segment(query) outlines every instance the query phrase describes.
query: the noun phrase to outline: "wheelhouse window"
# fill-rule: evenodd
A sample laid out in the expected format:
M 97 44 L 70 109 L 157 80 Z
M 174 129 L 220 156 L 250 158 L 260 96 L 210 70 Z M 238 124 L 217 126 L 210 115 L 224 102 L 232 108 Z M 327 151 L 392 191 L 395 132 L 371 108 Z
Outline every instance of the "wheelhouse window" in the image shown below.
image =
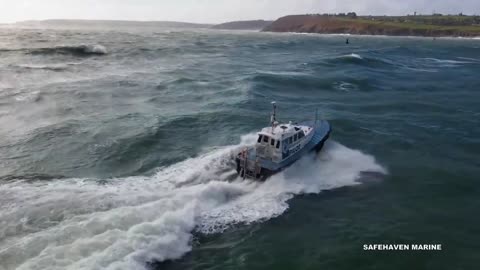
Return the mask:
M 298 138 L 298 133 L 294 135 L 294 141 L 296 142 Z
M 263 136 L 263 142 L 268 143 L 269 139 L 269 137 L 267 136 Z
M 261 135 L 260 134 L 257 141 L 259 144 L 262 140 L 263 136 Z
M 271 146 L 274 146 L 275 144 L 275 139 L 272 138 L 270 142 Z
M 305 135 L 303 131 L 300 131 L 298 134 L 298 138 L 300 139 L 304 137 L 305 137 Z
M 276 146 L 277 149 L 281 148 L 280 147 L 280 141 L 277 141 Z
M 289 144 L 292 144 L 293 142 L 293 137 L 289 137 L 288 140 Z

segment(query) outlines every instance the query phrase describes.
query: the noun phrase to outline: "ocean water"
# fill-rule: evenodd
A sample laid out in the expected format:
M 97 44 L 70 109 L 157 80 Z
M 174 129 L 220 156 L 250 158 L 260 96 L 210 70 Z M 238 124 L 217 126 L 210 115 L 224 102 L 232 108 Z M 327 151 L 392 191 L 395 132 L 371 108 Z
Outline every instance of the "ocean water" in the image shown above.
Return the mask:
M 480 40 L 350 36 L 350 44 L 346 45 L 344 36 L 335 36 L 151 28 L 90 30 L 0 29 L 0 269 L 387 269 L 476 269 L 480 263 L 480 182 Z M 230 157 L 239 149 L 254 142 L 256 131 L 268 124 L 271 100 L 277 101 L 280 119 L 297 121 L 314 119 L 315 109 L 334 126 L 331 138 L 319 155 L 306 157 L 284 172 L 261 183 L 237 179 Z M 443 244 L 441 252 L 375 252 L 363 250 L 363 245 L 376 243 Z

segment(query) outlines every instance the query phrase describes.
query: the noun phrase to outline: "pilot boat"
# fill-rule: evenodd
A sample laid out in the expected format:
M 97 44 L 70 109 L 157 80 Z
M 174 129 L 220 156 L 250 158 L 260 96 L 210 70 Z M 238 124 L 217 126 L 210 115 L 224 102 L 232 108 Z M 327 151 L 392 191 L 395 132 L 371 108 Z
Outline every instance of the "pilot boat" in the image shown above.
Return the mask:
M 248 147 L 241 150 L 235 157 L 237 173 L 243 178 L 248 178 L 258 180 L 265 180 L 270 176 L 279 172 L 293 164 L 308 153 L 321 150 L 325 142 L 329 137 L 331 130 L 330 124 L 324 120 L 318 120 L 317 114 L 314 121 L 298 124 L 290 122 L 288 123 L 279 123 L 276 118 L 276 103 L 272 101 L 273 110 L 271 116 L 270 126 L 262 129 L 258 134 L 258 138 L 256 144 L 252 147 Z

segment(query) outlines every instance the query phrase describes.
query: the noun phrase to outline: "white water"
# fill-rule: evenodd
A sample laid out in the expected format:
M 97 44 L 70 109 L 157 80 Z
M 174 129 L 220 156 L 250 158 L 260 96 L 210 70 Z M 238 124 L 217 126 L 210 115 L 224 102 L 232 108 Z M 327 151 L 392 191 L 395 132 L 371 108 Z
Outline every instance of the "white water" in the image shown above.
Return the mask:
M 442 65 L 446 67 L 457 66 L 455 65 L 466 64 L 471 64 L 474 62 L 470 61 L 465 61 L 453 60 L 445 59 L 427 58 L 423 58 L 424 60 L 429 61 L 435 63 L 435 65 Z
M 348 58 L 353 58 L 362 60 L 364 58 L 362 57 L 358 54 L 354 53 L 352 53 L 348 55 L 344 55 L 343 57 Z
M 318 193 L 323 190 L 358 184 L 356 180 L 362 171 L 386 172 L 372 157 L 334 142 L 327 143 L 319 156 L 306 157 L 284 172 L 273 177 L 264 183 L 236 180 L 230 183 L 224 180 L 234 174 L 227 161 L 231 153 L 246 144 L 251 144 L 255 139 L 253 135 L 244 136 L 240 145 L 217 149 L 196 158 L 190 159 L 162 169 L 152 177 L 134 177 L 110 180 L 102 185 L 95 179 L 74 179 L 43 182 L 17 182 L 0 185 L 0 269 L 144 269 L 146 262 L 179 258 L 191 250 L 192 231 L 196 230 L 205 233 L 219 233 L 233 224 L 259 222 L 278 216 L 288 208 L 288 200 L 296 194 L 307 193 Z
M 103 54 L 107 54 L 108 52 L 106 48 L 104 46 L 96 44 L 97 45 L 83 45 L 81 46 L 84 50 L 86 53 Z

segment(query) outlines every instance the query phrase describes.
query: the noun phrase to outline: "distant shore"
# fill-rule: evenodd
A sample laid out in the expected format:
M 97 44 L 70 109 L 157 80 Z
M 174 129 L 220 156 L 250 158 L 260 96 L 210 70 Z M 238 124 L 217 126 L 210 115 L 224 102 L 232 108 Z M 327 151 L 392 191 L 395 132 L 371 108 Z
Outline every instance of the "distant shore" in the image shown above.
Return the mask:
M 270 25 L 273 21 L 259 20 L 250 20 L 248 21 L 233 21 L 215 25 L 210 28 L 214 29 L 233 30 L 261 30 L 265 28 Z
M 480 16 L 448 15 L 420 15 L 398 16 L 357 16 L 354 12 L 345 14 L 323 14 L 291 15 L 280 18 L 274 21 L 259 20 L 241 21 L 235 21 L 218 24 L 203 24 L 183 22 L 161 21 L 130 21 L 108 20 L 77 20 L 59 19 L 36 21 L 24 21 L 11 24 L 0 24 L 2 28 L 16 27 L 25 28 L 108 28 L 131 27 L 166 28 L 205 29 L 238 30 L 256 30 L 266 32 L 316 33 L 321 34 L 340 34 L 386 36 L 401 36 L 434 37 L 438 38 L 447 37 L 480 38 Z
M 431 16 L 398 16 L 394 17 L 388 16 L 357 16 L 353 13 L 348 15 L 291 15 L 280 18 L 269 25 L 262 30 L 268 32 L 286 32 L 309 33 L 334 34 L 373 35 L 398 36 L 446 37 L 480 37 L 480 17 L 476 16 L 445 16 L 441 15 Z

